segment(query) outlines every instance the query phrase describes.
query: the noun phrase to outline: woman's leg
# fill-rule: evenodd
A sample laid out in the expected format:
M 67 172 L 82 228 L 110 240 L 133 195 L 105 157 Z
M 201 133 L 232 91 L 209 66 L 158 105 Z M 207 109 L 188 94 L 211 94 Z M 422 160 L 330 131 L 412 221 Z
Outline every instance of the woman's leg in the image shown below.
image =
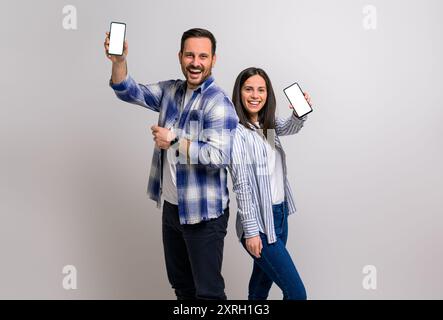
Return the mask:
M 248 300 L 266 300 L 267 298 L 273 282 L 259 266 L 254 259 L 253 265 L 253 269 L 251 277 L 249 283 Z
M 249 298 L 266 299 L 273 282 L 275 282 L 281 289 L 283 293 L 283 298 L 292 300 L 295 299 L 306 300 L 306 294 L 305 288 L 291 257 L 286 248 L 286 244 L 288 235 L 288 222 L 287 203 L 273 206 L 274 224 L 277 239 L 276 243 L 268 244 L 266 235 L 260 234 L 263 247 L 260 259 L 256 258 L 251 255 L 254 260 L 254 266 L 249 285 Z M 242 243 L 245 246 L 243 239 Z
M 270 245 L 264 243 L 260 259 L 254 258 L 255 263 L 267 276 L 271 280 L 277 284 L 283 293 L 283 299 L 288 300 L 307 300 L 305 288 L 291 257 L 282 240 L 278 238 L 277 242 Z
M 283 299 L 288 300 L 306 300 L 306 293 L 305 288 L 291 257 L 284 244 L 281 238 L 272 244 L 267 244 L 266 235 L 260 234 L 263 246 L 260 258 L 256 258 L 251 255 L 254 260 L 253 271 L 250 280 L 248 298 L 250 300 L 266 300 L 273 282 L 279 286 L 283 293 Z M 241 242 L 244 244 L 244 240 Z

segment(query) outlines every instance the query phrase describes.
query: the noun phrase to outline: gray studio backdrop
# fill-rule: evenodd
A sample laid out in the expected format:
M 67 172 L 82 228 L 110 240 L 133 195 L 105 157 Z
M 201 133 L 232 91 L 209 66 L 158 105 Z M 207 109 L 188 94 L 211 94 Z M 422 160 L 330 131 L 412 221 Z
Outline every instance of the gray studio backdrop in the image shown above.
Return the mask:
M 289 116 L 290 109 L 281 89 L 297 80 L 311 95 L 315 108 L 300 134 L 282 138 L 289 162 L 289 179 L 293 187 L 299 213 L 290 218 L 289 247 L 311 299 L 382 299 L 443 298 L 442 216 L 443 164 L 443 99 L 442 95 L 443 5 L 441 1 L 280 0 L 166 1 L 48 1 L 2 0 L 0 14 L 1 49 L 0 106 L 0 298 L 77 299 L 174 299 L 166 277 L 161 240 L 161 213 L 147 197 L 146 188 L 153 147 L 149 126 L 157 122 L 157 113 L 118 101 L 108 86 L 111 65 L 103 53 L 104 34 L 112 20 L 126 22 L 129 45 L 128 69 L 137 82 L 148 83 L 182 77 L 177 57 L 182 32 L 195 26 L 211 29 L 218 41 L 218 61 L 214 71 L 217 82 L 230 94 L 237 74 L 246 67 L 259 66 L 268 71 L 277 94 L 279 116 Z M 235 196 L 231 193 L 231 219 L 226 243 L 223 270 L 228 298 L 245 299 L 252 262 L 236 239 L 234 226 L 236 210 Z M 62 11 L 68 4 L 75 8 L 78 21 L 64 21 L 71 11 Z M 76 274 L 76 290 L 65 286 L 65 277 Z M 270 298 L 281 299 L 280 289 L 273 287 Z M 367 5 L 377 11 L 368 19 Z M 370 274 L 372 283 L 369 287 L 364 284 Z

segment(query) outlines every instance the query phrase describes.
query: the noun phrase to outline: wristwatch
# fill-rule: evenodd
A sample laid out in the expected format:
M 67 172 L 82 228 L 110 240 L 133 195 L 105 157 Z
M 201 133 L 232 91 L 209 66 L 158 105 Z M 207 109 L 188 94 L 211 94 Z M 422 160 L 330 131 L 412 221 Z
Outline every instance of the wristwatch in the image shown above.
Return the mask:
M 178 142 L 179 140 L 178 136 L 177 136 L 170 142 L 170 146 L 171 146 Z

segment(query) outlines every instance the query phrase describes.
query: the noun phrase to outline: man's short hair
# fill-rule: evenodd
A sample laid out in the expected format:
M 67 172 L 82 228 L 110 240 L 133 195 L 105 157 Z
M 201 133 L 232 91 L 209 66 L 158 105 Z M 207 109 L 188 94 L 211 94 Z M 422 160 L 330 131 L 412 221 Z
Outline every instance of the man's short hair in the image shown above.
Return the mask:
M 199 28 L 194 28 L 184 32 L 181 39 L 181 47 L 180 52 L 183 52 L 184 46 L 185 41 L 190 38 L 207 38 L 211 41 L 212 47 L 212 55 L 214 55 L 216 51 L 216 40 L 213 34 L 209 31 L 205 29 Z

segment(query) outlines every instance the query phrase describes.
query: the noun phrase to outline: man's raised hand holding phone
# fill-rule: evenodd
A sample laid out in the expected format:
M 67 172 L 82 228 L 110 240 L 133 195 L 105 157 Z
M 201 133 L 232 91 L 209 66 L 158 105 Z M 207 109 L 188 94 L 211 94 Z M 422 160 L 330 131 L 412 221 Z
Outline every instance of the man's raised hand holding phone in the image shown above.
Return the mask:
M 105 43 L 104 41 L 105 54 L 108 59 L 112 62 L 112 74 L 111 79 L 113 83 L 120 83 L 126 78 L 127 72 L 126 57 L 128 53 L 128 44 L 126 40 L 124 40 L 123 47 L 123 55 L 115 55 L 109 54 L 110 38 L 110 32 L 106 32 Z

